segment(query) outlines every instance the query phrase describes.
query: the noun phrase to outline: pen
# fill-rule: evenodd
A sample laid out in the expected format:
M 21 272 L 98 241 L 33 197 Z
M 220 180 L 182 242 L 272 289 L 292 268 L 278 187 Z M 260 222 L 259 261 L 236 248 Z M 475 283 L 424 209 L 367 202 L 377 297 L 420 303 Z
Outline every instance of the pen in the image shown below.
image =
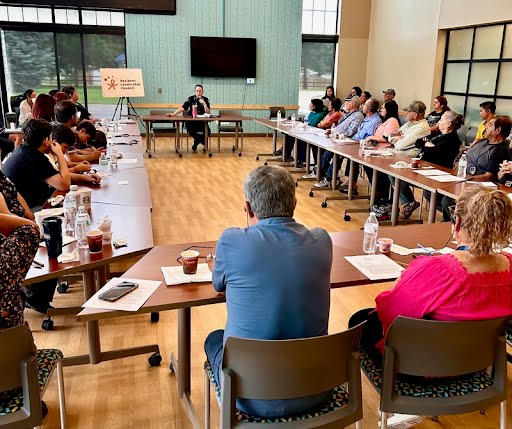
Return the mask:
M 44 264 L 39 262 L 35 260 L 33 260 L 32 263 L 36 268 L 43 268 L 44 266 Z
M 418 243 L 417 242 L 417 246 L 422 249 L 425 250 L 425 251 L 428 255 L 432 255 L 433 253 L 434 252 L 428 249 L 424 246 Z

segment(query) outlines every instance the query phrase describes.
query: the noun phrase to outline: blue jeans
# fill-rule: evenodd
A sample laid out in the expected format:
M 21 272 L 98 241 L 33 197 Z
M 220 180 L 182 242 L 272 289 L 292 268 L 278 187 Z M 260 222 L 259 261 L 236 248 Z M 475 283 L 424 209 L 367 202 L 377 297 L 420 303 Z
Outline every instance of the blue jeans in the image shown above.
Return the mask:
M 216 330 L 209 334 L 205 341 L 204 347 L 207 358 L 211 365 L 216 383 L 220 386 L 220 372 L 223 354 L 223 338 L 224 330 Z
M 403 205 L 415 201 L 414 195 L 412 190 L 410 186 L 407 182 L 401 181 L 400 182 L 400 201 Z M 389 179 L 393 187 L 395 181 L 395 177 L 388 175 Z

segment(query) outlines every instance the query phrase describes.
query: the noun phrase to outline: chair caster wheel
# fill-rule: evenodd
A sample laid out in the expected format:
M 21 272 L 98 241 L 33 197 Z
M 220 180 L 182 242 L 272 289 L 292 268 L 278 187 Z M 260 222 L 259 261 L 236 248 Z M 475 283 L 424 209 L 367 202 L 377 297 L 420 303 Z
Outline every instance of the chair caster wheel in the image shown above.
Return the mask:
M 208 156 L 210 158 L 214 155 L 211 153 L 209 153 Z
M 295 186 L 298 187 L 299 185 L 298 181 L 296 181 Z
M 148 154 L 148 158 L 152 158 L 152 154 Z
M 178 156 L 180 157 L 178 158 L 180 158 L 184 157 L 183 156 L 180 152 Z
M 169 369 L 173 374 L 175 371 L 174 367 L 172 363 L 170 363 L 169 368 Z
M 256 156 L 256 161 L 259 161 L 259 156 Z
M 49 319 L 45 319 L 47 320 L 43 320 L 42 325 L 42 329 L 48 331 L 49 331 L 53 330 L 54 326 L 54 324 L 53 320 Z
M 351 216 L 346 214 L 344 216 L 344 221 L 351 221 Z
M 66 293 L 69 288 L 69 283 L 66 281 L 62 281 L 57 288 L 57 291 L 61 294 L 62 294 Z
M 148 360 L 149 363 L 151 367 L 155 367 L 160 366 L 162 359 L 161 355 L 159 353 L 155 353 L 149 357 Z
M 322 208 L 326 208 L 327 206 L 327 202 L 322 202 L 321 205 Z
M 242 156 L 242 152 L 239 152 L 238 156 L 241 157 Z
M 309 197 L 314 197 L 314 192 L 312 191 L 309 192 Z
M 236 150 L 235 146 L 232 147 L 232 152 L 235 152 Z
M 155 323 L 159 321 L 159 312 L 152 312 L 150 316 L 150 321 L 153 323 Z
M 266 166 L 269 164 L 266 162 L 263 164 Z

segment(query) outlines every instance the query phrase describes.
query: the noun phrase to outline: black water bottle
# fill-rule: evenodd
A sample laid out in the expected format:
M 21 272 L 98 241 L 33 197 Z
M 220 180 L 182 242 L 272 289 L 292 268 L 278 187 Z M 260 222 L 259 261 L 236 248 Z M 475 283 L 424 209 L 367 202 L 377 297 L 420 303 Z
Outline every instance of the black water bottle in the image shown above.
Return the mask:
M 59 256 L 62 252 L 62 244 L 63 240 L 62 235 L 62 218 L 55 216 L 51 216 L 46 218 L 42 221 L 45 243 L 47 248 L 47 253 L 49 258 L 55 258 Z

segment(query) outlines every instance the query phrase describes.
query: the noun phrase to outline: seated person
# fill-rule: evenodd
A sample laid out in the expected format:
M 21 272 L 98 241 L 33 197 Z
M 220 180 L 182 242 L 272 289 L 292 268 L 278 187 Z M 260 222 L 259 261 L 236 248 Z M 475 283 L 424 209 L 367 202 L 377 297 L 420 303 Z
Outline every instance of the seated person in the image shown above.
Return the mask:
M 355 326 L 367 317 L 370 323 L 365 326 L 361 339 L 361 346 L 368 351 L 376 362 L 380 362 L 380 356 L 383 351 L 384 337 L 395 318 L 399 316 L 446 321 L 483 320 L 511 316 L 512 310 L 511 266 L 512 262 L 512 255 L 499 250 L 507 247 L 512 233 L 512 202 L 505 193 L 480 186 L 474 186 L 465 190 L 457 202 L 452 220 L 452 232 L 457 244 L 457 250 L 451 253 L 437 256 L 421 256 L 414 260 L 402 274 L 392 289 L 380 293 L 376 298 L 376 309 L 362 310 L 352 316 L 348 326 Z
M 78 102 L 79 98 L 79 95 L 74 86 L 66 86 L 61 89 L 61 91 L 67 94 L 69 98 L 75 105 L 78 113 L 77 117 L 81 120 L 89 120 L 95 122 L 96 120 L 84 106 Z
M 467 172 L 466 179 L 477 181 L 501 181 L 506 184 L 507 179 L 504 172 L 500 174 L 501 165 L 506 161 L 511 161 L 511 154 L 506 140 L 512 128 L 512 122 L 509 116 L 496 116 L 488 121 L 486 125 L 485 138 L 471 145 L 469 149 L 466 153 L 467 163 Z M 455 204 L 455 200 L 448 198 L 442 198 L 443 219 L 448 219 L 450 215 L 449 208 Z
M 483 122 L 479 125 L 476 136 L 472 144 L 476 143 L 477 141 L 482 140 L 485 136 L 486 127 L 488 122 L 495 117 L 496 106 L 493 101 L 485 101 L 480 104 L 479 114 Z
M 34 102 L 38 94 L 32 89 L 27 89 L 23 95 L 23 101 L 21 102 L 19 107 L 20 111 L 18 122 L 21 127 L 24 123 L 33 118 L 32 114 L 32 110 Z
M 422 160 L 448 168 L 453 169 L 455 160 L 460 152 L 461 141 L 457 133 L 464 121 L 463 116 L 453 111 L 449 110 L 444 113 L 438 123 L 438 128 L 441 134 L 435 136 L 429 140 L 426 138 L 417 141 L 416 145 L 421 148 L 420 156 Z M 453 205 L 453 201 L 450 197 L 443 196 L 438 203 L 438 208 L 443 214 L 443 221 L 450 221 L 450 217 L 448 211 L 448 206 Z M 431 196 L 430 192 L 423 191 L 425 198 L 429 200 Z
M 424 103 L 420 101 L 413 101 L 406 109 L 408 122 L 401 127 L 397 132 L 392 135 L 390 141 L 398 153 L 411 157 L 418 157 L 420 149 L 416 147 L 416 141 L 430 135 L 430 128 L 428 123 L 424 118 L 426 107 Z M 415 199 L 413 192 L 407 182 L 401 180 L 400 189 L 400 200 L 402 204 L 402 208 L 401 219 L 408 219 L 412 214 L 420 205 Z M 390 184 L 394 184 L 395 178 L 389 175 Z
M 371 98 L 372 96 L 370 92 L 365 90 L 361 93 L 360 97 L 361 99 L 361 103 L 360 110 L 363 111 L 364 106 L 367 100 Z
M 305 120 L 309 125 L 309 126 L 316 127 L 321 120 L 325 117 L 324 106 L 320 99 L 312 99 L 309 105 L 310 112 Z M 291 159 L 291 154 L 294 146 L 295 138 L 290 136 L 286 133 L 284 143 L 286 159 Z M 305 163 L 306 155 L 306 144 L 304 141 L 298 140 L 297 143 L 298 146 L 297 151 L 298 163 Z
M 375 134 L 376 130 L 382 123 L 382 119 L 378 113 L 380 104 L 378 100 L 370 97 L 364 105 L 362 111 L 365 117 L 353 139 L 358 141 L 366 139 Z M 347 161 L 345 176 L 347 177 L 346 181 L 342 183 L 339 190 L 343 193 L 348 193 L 348 188 L 349 182 L 348 177 L 350 173 L 350 162 Z M 357 180 L 359 173 L 359 164 L 356 163 L 353 170 L 353 194 L 357 196 Z M 326 176 L 329 178 L 332 177 L 332 163 Z M 341 162 L 337 164 L 340 166 Z
M 383 94 L 384 99 L 384 103 L 388 101 L 394 100 L 395 96 L 396 96 L 396 92 L 394 89 L 390 88 L 386 90 L 384 90 L 382 91 L 384 95 Z
M 73 184 L 88 183 L 101 183 L 101 177 L 96 173 L 88 173 L 91 169 L 90 164 L 84 162 L 80 163 L 67 162 L 70 174 L 71 182 Z M 52 126 L 52 132 L 51 137 L 53 141 L 59 143 L 64 154 L 66 154 L 71 146 L 76 142 L 76 134 L 70 129 L 63 124 L 53 123 Z M 54 168 L 58 169 L 58 160 L 53 157 L 52 154 L 47 154 Z
M 429 113 L 426 119 L 429 124 L 431 133 L 429 137 L 433 137 L 439 134 L 439 130 L 438 123 L 440 120 L 443 113 L 450 110 L 447 100 L 444 96 L 438 96 L 433 100 L 433 104 L 434 110 Z
M 211 114 L 209 98 L 203 96 L 203 86 L 198 83 L 195 87 L 195 95 L 188 97 L 181 107 L 172 113 L 168 113 L 167 116 L 175 116 L 185 111 L 185 115 L 191 117 L 193 114 L 193 106 L 197 106 L 197 115 Z M 195 152 L 199 144 L 205 145 L 205 138 L 204 134 L 205 126 L 203 122 L 199 121 L 187 121 L 186 126 L 188 133 L 194 138 L 194 143 L 191 149 Z M 211 132 L 208 126 L 208 136 Z
M 54 110 L 56 122 L 62 124 L 71 129 L 77 125 L 77 112 L 75 104 L 70 101 L 61 101 L 56 104 Z M 98 163 L 99 159 L 101 155 L 101 151 L 97 150 L 94 148 L 80 149 L 75 147 L 75 143 L 69 147 L 69 149 L 66 154 L 66 160 L 77 163 L 84 161 L 91 163 Z M 80 133 L 84 136 L 85 136 L 85 133 Z
M 327 335 L 330 303 L 330 274 L 332 262 L 332 241 L 326 231 L 319 228 L 309 230 L 304 226 L 295 222 L 293 215 L 296 204 L 294 179 L 284 168 L 275 166 L 261 166 L 250 172 L 244 184 L 245 204 L 249 226 L 245 228 L 229 228 L 223 232 L 217 243 L 215 264 L 213 270 L 213 285 L 218 292 L 225 292 L 228 316 L 225 330 L 214 331 L 206 338 L 205 349 L 208 359 L 212 366 L 217 383 L 221 382 L 220 373 L 224 342 L 230 335 L 245 338 L 274 340 L 304 338 Z M 325 398 L 325 394 L 295 399 L 266 401 L 260 400 L 237 400 L 237 407 L 245 412 L 264 417 L 295 415 L 319 405 Z
M 317 125 L 318 128 L 327 129 L 331 129 L 332 125 L 336 125 L 340 119 L 342 115 L 341 110 L 342 105 L 342 101 L 338 98 L 333 98 L 335 99 L 329 101 L 327 108 L 327 114 Z
M 326 89 L 325 94 L 321 99 L 322 102 L 324 106 L 324 111 L 327 112 L 329 102 L 336 98 L 334 86 L 328 86 Z
M 64 92 L 60 91 L 58 91 L 52 96 L 55 98 L 56 102 L 63 101 L 67 101 L 69 100 L 69 96 Z
M 41 119 L 31 119 L 22 127 L 22 131 L 24 143 L 14 151 L 12 155 L 8 158 L 2 167 L 2 171 L 14 184 L 16 188 L 26 201 L 32 212 L 39 211 L 55 190 L 68 192 L 71 181 L 70 174 L 60 145 L 50 139 L 52 129 L 50 124 L 46 121 Z M 55 169 L 45 155 L 52 153 L 57 157 L 59 169 Z
M 360 98 L 357 96 L 353 96 L 346 104 L 347 113 L 343 115 L 337 124 L 333 132 L 340 134 L 348 138 L 350 138 L 356 134 L 360 125 L 363 121 L 364 117 L 362 113 L 359 109 L 360 105 Z M 322 179 L 313 185 L 316 187 L 322 188 L 331 186 L 331 182 L 326 176 L 334 153 L 327 151 L 322 155 L 321 162 L 321 175 Z M 330 130 L 327 130 L 327 135 L 330 135 Z
M 93 123 L 87 120 L 83 120 L 77 125 L 75 129 L 76 139 L 75 149 L 91 152 L 95 152 L 95 148 L 90 143 L 96 136 L 96 129 Z
M 22 286 L 38 248 L 40 236 L 39 229 L 34 221 L 12 214 L 9 210 L 2 194 L 0 194 L 0 269 L 2 273 L 0 277 L 0 329 L 5 329 L 24 324 L 24 308 Z
M 43 94 L 39 94 L 35 100 L 34 105 L 32 109 L 32 114 L 34 119 L 43 119 L 51 123 L 54 119 L 54 110 L 56 102 L 54 98 L 47 94 L 41 93 Z

